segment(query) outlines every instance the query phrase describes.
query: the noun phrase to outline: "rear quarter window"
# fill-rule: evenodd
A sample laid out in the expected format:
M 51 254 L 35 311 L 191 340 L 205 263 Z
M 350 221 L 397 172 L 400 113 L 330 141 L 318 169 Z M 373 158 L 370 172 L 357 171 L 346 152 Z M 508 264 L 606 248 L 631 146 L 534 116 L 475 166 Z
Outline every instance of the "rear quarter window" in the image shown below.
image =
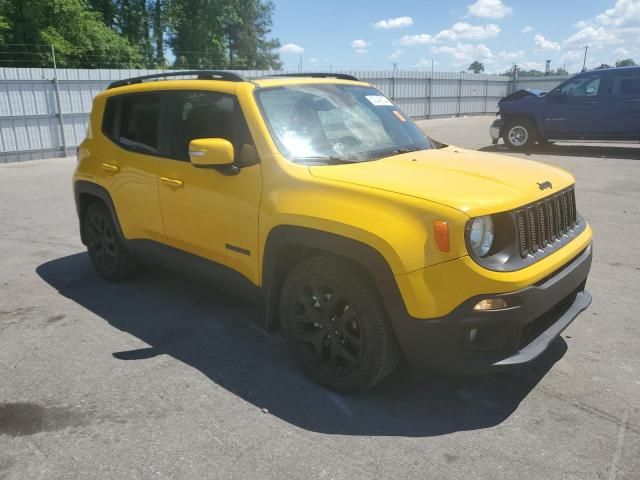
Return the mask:
M 110 97 L 106 101 L 102 122 L 102 133 L 115 143 L 123 148 L 141 153 L 157 155 L 159 151 L 160 96 L 156 94 L 130 94 Z

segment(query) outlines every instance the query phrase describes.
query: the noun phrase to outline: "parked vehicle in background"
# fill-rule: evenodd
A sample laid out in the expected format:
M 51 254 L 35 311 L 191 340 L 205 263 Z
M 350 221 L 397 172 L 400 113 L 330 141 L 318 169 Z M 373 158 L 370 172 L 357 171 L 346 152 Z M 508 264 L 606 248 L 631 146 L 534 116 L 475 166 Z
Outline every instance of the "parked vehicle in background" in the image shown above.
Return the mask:
M 502 99 L 498 105 L 500 118 L 495 121 L 490 128 L 490 134 L 495 145 L 501 137 L 507 146 L 516 149 L 526 148 L 536 143 L 545 143 L 552 140 L 565 140 L 640 141 L 640 67 L 625 67 L 621 68 L 600 69 L 575 75 L 548 93 L 538 90 L 520 90 Z
M 426 136 L 393 102 L 369 84 L 343 74 L 308 74 L 246 80 L 230 72 L 173 73 L 198 76 L 192 80 L 160 80 L 168 74 L 117 81 L 95 98 L 88 135 L 80 147 L 74 185 L 81 236 L 97 273 L 110 281 L 124 280 L 135 272 L 138 262 L 153 262 L 197 274 L 262 303 L 265 328 L 281 329 L 300 368 L 321 384 L 341 392 L 364 390 L 392 373 L 402 355 L 418 370 L 493 371 L 524 364 L 539 356 L 571 321 L 591 303 L 585 286 L 591 262 L 591 228 L 577 210 L 573 176 L 549 165 L 440 144 Z

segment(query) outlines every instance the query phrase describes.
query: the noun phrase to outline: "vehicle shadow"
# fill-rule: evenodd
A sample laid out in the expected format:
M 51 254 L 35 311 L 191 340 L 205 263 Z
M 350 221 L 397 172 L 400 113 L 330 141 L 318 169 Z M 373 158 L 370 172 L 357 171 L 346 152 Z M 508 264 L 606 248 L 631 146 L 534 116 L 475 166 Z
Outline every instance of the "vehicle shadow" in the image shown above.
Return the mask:
M 624 159 L 640 160 L 640 145 L 631 144 L 627 147 L 616 146 L 612 146 L 576 144 L 559 144 L 555 144 L 539 145 L 535 145 L 529 149 L 519 152 L 510 149 L 503 144 L 486 146 L 479 149 L 478 151 L 500 153 L 518 153 L 526 155 L 537 154 L 553 156 L 561 156 L 584 157 L 601 158 Z
M 405 367 L 374 389 L 359 395 L 348 396 L 331 393 L 308 380 L 295 366 L 282 339 L 259 328 L 260 318 L 257 308 L 227 296 L 202 284 L 163 270 L 151 269 L 131 281 L 117 284 L 104 281 L 94 273 L 87 255 L 80 253 L 49 261 L 36 268 L 38 275 L 61 294 L 102 318 L 114 327 L 138 338 L 151 347 L 112 354 L 121 361 L 141 361 L 159 355 L 169 355 L 201 372 L 214 382 L 260 408 L 295 426 L 315 432 L 348 435 L 372 435 L 422 437 L 495 426 L 510 416 L 522 401 L 566 350 L 566 343 L 561 338 L 530 368 L 504 374 L 474 377 L 440 377 L 417 382 Z

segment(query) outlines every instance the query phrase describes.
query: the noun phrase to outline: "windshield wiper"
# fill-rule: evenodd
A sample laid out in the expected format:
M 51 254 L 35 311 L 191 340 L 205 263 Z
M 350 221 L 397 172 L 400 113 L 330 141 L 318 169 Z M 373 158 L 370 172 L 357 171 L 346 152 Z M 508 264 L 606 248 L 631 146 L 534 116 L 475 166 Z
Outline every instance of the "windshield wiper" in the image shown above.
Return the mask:
M 378 159 L 390 156 L 407 153 L 418 151 L 427 149 L 424 147 L 406 147 L 402 148 L 394 149 L 393 150 L 382 153 L 373 157 L 373 158 Z
M 334 156 L 312 156 L 308 157 L 298 157 L 294 158 L 295 163 L 302 162 L 320 162 L 331 165 L 342 164 L 349 164 L 354 162 L 342 157 Z

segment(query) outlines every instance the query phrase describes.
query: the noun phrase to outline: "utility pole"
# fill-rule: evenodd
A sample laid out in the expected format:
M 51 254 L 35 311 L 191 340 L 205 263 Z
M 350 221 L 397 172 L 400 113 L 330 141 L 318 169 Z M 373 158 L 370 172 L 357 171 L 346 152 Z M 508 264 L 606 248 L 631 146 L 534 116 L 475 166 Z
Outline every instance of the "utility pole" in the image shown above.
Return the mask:
M 64 122 L 61 103 L 59 86 L 57 74 L 57 68 L 55 54 L 55 50 L 53 45 L 51 45 L 51 52 L 53 68 L 54 77 L 53 78 L 54 88 L 57 106 L 61 135 L 61 145 L 63 153 L 63 157 L 67 155 L 67 148 L 65 130 Z
M 586 63 L 588 48 L 588 46 L 585 46 L 585 50 L 583 64 L 582 72 L 586 71 Z

